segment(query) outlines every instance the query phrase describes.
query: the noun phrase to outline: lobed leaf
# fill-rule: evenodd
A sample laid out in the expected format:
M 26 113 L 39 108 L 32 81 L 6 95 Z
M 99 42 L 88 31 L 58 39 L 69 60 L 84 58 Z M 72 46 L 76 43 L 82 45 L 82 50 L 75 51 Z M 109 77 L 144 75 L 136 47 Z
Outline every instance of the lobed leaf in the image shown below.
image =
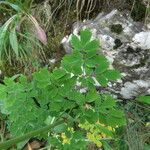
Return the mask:
M 72 35 L 71 41 L 70 41 L 74 49 L 78 50 L 82 50 L 82 46 L 79 39 L 76 35 Z
M 80 35 L 82 46 L 84 46 L 89 42 L 90 42 L 92 34 L 90 31 L 91 30 L 86 29 L 85 30 L 81 30 Z

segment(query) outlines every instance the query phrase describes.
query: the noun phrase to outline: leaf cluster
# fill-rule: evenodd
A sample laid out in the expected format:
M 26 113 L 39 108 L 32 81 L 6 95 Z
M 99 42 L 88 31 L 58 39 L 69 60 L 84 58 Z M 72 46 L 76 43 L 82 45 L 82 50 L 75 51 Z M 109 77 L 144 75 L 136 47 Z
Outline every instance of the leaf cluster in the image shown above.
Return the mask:
M 66 122 L 54 128 L 47 136 L 48 141 L 55 147 L 59 149 L 69 149 L 73 146 L 74 149 L 86 149 L 86 147 L 91 141 L 87 140 L 85 133 L 87 131 L 82 129 L 78 126 L 87 122 L 94 125 L 98 122 L 106 126 L 110 126 L 114 128 L 125 125 L 125 119 L 123 111 L 118 108 L 115 99 L 111 95 L 104 93 L 99 93 L 96 89 L 95 82 L 99 82 L 99 86 L 107 86 L 108 82 L 120 78 L 120 73 L 115 70 L 109 69 L 109 64 L 106 58 L 102 55 L 98 54 L 99 44 L 97 40 L 91 40 L 92 33 L 87 29 L 80 32 L 80 37 L 73 35 L 71 41 L 73 52 L 67 55 L 62 59 L 60 67 L 54 69 L 51 73 L 45 68 L 33 74 L 30 80 L 25 76 L 21 75 L 10 78 L 5 78 L 4 83 L 0 85 L 0 94 L 1 112 L 4 114 L 8 114 L 8 126 L 10 131 L 13 136 L 21 135 L 50 123 L 61 118 L 65 118 Z M 100 133 L 105 131 L 106 134 L 110 135 L 109 129 L 101 127 Z M 63 137 L 61 137 L 62 132 L 65 134 L 65 138 L 69 139 L 69 142 L 63 143 Z M 73 128 L 74 132 L 72 132 L 67 128 Z M 83 92 L 80 92 L 84 89 L 87 89 Z

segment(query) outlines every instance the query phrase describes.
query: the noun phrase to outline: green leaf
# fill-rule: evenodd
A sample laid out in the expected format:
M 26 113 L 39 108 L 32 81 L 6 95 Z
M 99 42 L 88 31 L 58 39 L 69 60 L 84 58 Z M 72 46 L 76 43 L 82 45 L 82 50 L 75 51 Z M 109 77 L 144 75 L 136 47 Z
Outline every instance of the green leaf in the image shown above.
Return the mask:
M 102 104 L 101 105 L 101 109 L 102 107 L 105 108 L 111 108 L 115 106 L 115 100 L 114 100 L 111 98 L 109 99 L 104 100 Z
M 19 78 L 19 82 L 24 85 L 28 84 L 27 83 L 27 77 L 25 75 L 21 75 Z
M 76 35 L 72 35 L 71 42 L 70 40 L 72 47 L 73 45 L 73 48 L 77 50 L 81 50 L 82 48 L 82 46 L 79 39 Z
M 35 84 L 37 84 L 38 88 L 44 88 L 51 84 L 50 78 L 50 74 L 48 70 L 45 68 L 44 68 L 39 71 L 34 73 L 33 76 L 34 81 L 35 79 Z
M 66 75 L 66 71 L 63 69 L 55 69 L 53 72 L 53 76 L 55 80 L 56 78 L 56 80 L 61 78 Z
M 67 130 L 67 126 L 64 122 L 63 124 L 58 125 L 55 127 L 54 127 L 53 131 L 56 133 L 61 133 L 66 131 Z
M 85 62 L 86 66 L 90 68 L 92 68 L 96 67 L 96 65 L 95 60 L 94 62 L 95 57 L 94 57 L 87 59 Z
M 105 56 L 99 54 L 95 56 L 94 61 L 99 65 L 105 64 L 106 62 L 107 66 L 108 64 L 109 66 L 108 61 Z
M 96 123 L 97 122 L 99 117 L 98 113 L 91 109 L 87 109 L 89 110 L 86 110 L 84 114 L 85 116 L 84 115 L 85 119 L 86 120 L 90 123 Z
M 113 132 L 109 130 L 108 129 L 108 128 L 99 124 L 96 125 L 96 126 L 99 130 L 101 132 L 107 135 L 108 136 L 113 137 Z
M 89 42 L 90 42 L 92 34 L 89 29 L 84 29 L 86 30 L 81 30 L 80 34 L 81 40 L 81 42 L 83 46 L 87 44 Z
M 86 101 L 89 102 L 93 102 L 99 99 L 100 99 L 100 98 L 96 90 L 92 90 L 88 92 L 86 96 Z
M 15 28 L 13 28 L 10 32 L 9 38 L 11 46 L 16 55 L 17 59 L 19 54 L 18 49 L 18 42 Z
M 106 76 L 101 75 L 97 75 L 99 76 L 96 76 L 97 81 L 101 84 L 99 85 L 106 87 L 108 83 L 108 80 L 104 77 Z
M 86 55 L 87 58 L 91 58 L 97 54 L 97 50 L 86 51 L 85 49 Z
M 49 90 L 49 94 L 52 99 L 55 98 L 56 98 L 56 97 L 58 93 L 58 88 L 57 87 L 53 87 L 53 88 Z
M 109 64 L 107 60 L 104 56 L 100 55 L 98 55 L 97 57 L 96 55 L 95 61 L 96 61 L 98 66 L 96 67 L 95 71 L 96 75 L 100 75 L 101 74 L 109 68 Z
M 106 79 L 111 80 L 113 81 L 121 78 L 121 75 L 119 71 L 115 70 L 108 70 L 102 74 L 106 77 L 104 78 L 108 78 Z
M 112 109 L 111 111 L 110 109 L 110 114 L 115 117 L 120 118 L 124 118 L 125 116 L 123 112 L 123 111 L 116 109 Z
M 7 27 L 6 29 L 3 27 L 1 27 L 0 30 L 0 57 L 2 55 L 3 51 L 3 47 L 5 43 L 5 39 L 7 32 Z
M 76 106 L 76 103 L 71 101 L 67 100 L 64 99 L 63 104 L 62 103 L 64 111 L 67 110 L 68 110 Z
M 49 104 L 49 110 L 51 111 L 60 112 L 60 111 L 62 107 L 62 103 L 60 102 L 53 102 Z
M 67 98 L 74 101 L 79 105 L 83 105 L 85 102 L 85 96 L 79 92 L 75 91 L 73 91 L 71 92 L 70 90 L 70 94 L 69 92 L 67 97 L 69 97 Z
M 106 120 L 108 125 L 114 127 L 118 126 L 122 126 L 126 124 L 126 122 L 125 117 L 121 118 L 112 116 L 111 115 L 107 115 Z M 110 113 L 111 113 L 111 112 L 110 111 Z
M 8 34 L 7 30 L 8 32 L 8 25 L 6 25 L 0 28 L 0 60 L 2 60 L 2 58 L 6 52 L 6 47 L 5 49 L 6 45 L 6 39 Z
M 90 52 L 91 51 L 95 51 L 96 52 L 99 48 L 99 42 L 97 40 L 94 40 L 90 41 L 90 42 L 86 44 L 85 48 L 84 46 L 85 51 Z
M 91 89 L 89 90 L 95 89 L 95 85 L 93 84 L 95 84 L 94 80 L 90 77 L 85 77 L 87 78 L 79 78 L 79 80 L 77 80 L 81 83 L 81 87 Z
M 66 55 L 63 59 L 61 64 L 62 68 L 66 69 L 68 72 L 73 73 L 77 75 L 82 73 L 81 67 L 83 63 L 82 55 L 78 52 L 74 52 L 74 53 L 70 55 Z
M 150 96 L 141 96 L 136 99 L 140 102 L 142 102 L 150 105 Z
M 76 83 L 76 78 L 75 77 L 73 78 L 69 78 L 71 79 L 64 81 L 67 82 L 63 84 L 64 86 L 59 87 L 59 94 L 64 97 L 66 97 L 71 90 L 72 92 L 72 88 L 73 90 Z
M 4 61 L 2 60 L 4 59 L 8 59 L 10 61 L 12 56 L 10 55 L 9 56 L 8 51 L 7 45 L 9 41 L 9 35 L 10 37 L 9 28 L 12 23 L 14 23 L 15 19 L 19 16 L 18 15 L 17 13 L 16 15 L 14 15 L 8 19 L 5 23 L 0 29 L 0 60 Z M 11 51 L 9 51 L 10 54 L 11 54 Z
M 144 146 L 144 150 L 150 150 L 150 145 L 149 144 L 145 144 Z
M 54 117 L 53 117 L 49 115 L 44 122 L 45 122 L 46 125 L 52 124 L 54 120 Z
M 104 149 L 105 150 L 113 150 L 113 148 L 106 142 L 108 141 L 102 141 Z

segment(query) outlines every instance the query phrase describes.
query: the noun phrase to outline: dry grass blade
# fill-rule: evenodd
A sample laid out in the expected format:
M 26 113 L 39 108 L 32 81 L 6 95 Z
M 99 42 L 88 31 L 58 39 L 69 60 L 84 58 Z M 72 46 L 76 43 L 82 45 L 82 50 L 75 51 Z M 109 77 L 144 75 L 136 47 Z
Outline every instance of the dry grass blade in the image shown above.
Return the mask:
M 36 20 L 32 15 L 27 15 L 33 24 L 34 24 L 35 28 L 35 35 L 36 33 L 35 37 L 36 35 L 38 39 L 45 45 L 47 44 L 47 37 L 45 32 L 40 26 Z

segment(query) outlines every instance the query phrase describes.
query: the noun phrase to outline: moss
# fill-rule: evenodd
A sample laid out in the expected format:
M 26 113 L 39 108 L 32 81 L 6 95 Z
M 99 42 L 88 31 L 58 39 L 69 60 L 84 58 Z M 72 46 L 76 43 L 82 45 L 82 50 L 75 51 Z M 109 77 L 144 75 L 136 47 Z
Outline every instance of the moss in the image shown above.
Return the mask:
M 112 32 L 119 34 L 122 34 L 120 33 L 124 30 L 123 29 L 121 24 L 113 24 L 115 25 L 111 25 L 110 28 Z

